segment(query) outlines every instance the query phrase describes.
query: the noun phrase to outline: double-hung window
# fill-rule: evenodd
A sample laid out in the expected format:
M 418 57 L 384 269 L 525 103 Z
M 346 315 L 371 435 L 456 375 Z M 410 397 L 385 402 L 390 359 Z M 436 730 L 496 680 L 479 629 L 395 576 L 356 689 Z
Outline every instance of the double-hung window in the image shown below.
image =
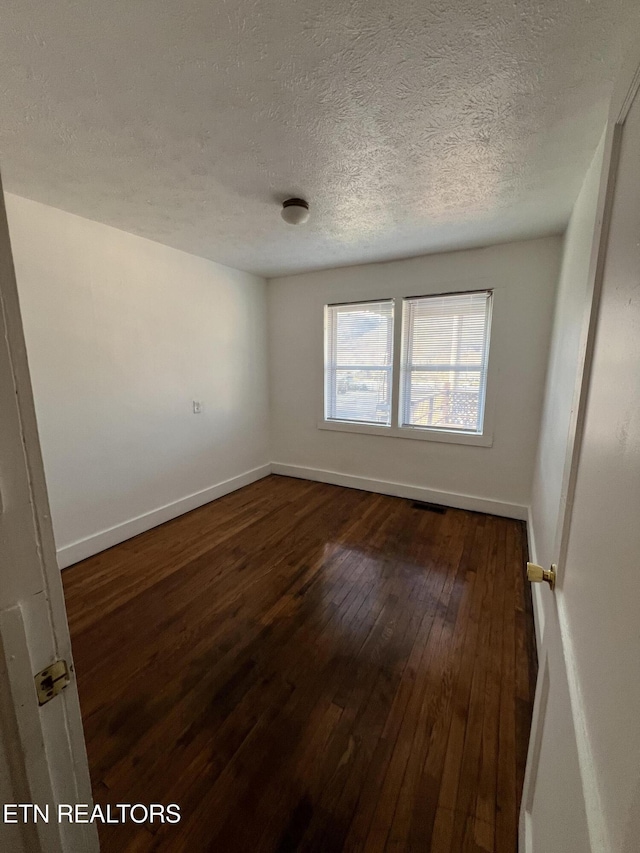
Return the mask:
M 491 305 L 491 291 L 474 292 L 404 299 L 401 382 L 400 427 L 482 434 L 485 402 Z
M 325 310 L 325 420 L 389 426 L 391 421 L 394 303 L 390 299 L 381 301 L 334 305 L 328 305 Z
M 325 422 L 351 424 L 344 429 L 354 430 L 360 424 L 365 432 L 371 427 L 388 427 L 383 432 L 390 435 L 456 440 L 475 443 L 483 436 L 492 296 L 491 290 L 406 298 L 402 300 L 401 340 L 394 340 L 394 299 L 327 306 L 325 310 Z M 394 355 L 399 361 L 399 370 L 393 371 Z

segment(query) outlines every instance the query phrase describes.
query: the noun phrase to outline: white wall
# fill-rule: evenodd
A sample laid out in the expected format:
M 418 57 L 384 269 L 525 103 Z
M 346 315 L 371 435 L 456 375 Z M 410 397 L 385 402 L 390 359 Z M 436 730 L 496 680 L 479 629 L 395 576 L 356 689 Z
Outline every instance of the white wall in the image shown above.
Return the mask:
M 266 473 L 269 460 L 266 349 L 266 285 L 265 280 L 7 193 L 6 202 L 56 542 L 62 566 L 89 555 Z M 204 413 L 193 415 L 192 400 L 204 401 Z
M 575 204 L 565 237 L 561 272 L 557 295 L 538 448 L 534 472 L 530 521 L 530 535 L 535 547 L 535 561 L 547 567 L 557 558 L 554 548 L 570 420 L 578 374 L 579 353 L 588 304 L 589 270 L 604 149 L 604 138 L 597 150 Z M 539 596 L 541 588 L 535 587 Z
M 530 499 L 555 294 L 562 244 L 560 236 L 501 245 L 484 249 L 436 255 L 383 264 L 364 265 L 274 279 L 268 284 L 269 316 L 272 459 L 277 471 L 413 496 L 525 518 Z M 320 430 L 316 426 L 322 410 L 323 378 L 323 307 L 329 303 L 483 288 L 494 287 L 494 299 L 489 378 L 496 392 L 492 448 Z

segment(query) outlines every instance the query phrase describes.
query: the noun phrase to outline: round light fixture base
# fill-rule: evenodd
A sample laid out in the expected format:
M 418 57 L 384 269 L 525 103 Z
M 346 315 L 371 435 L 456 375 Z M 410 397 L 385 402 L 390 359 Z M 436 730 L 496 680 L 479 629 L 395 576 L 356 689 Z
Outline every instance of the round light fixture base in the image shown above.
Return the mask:
M 306 200 L 299 198 L 289 198 L 283 202 L 281 215 L 285 222 L 291 225 L 299 225 L 305 223 L 309 218 L 309 205 Z

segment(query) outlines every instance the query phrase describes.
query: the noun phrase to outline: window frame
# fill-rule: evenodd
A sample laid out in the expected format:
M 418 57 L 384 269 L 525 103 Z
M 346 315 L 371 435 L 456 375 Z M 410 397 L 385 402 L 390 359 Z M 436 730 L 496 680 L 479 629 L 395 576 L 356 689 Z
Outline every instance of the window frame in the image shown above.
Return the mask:
M 325 415 L 325 362 L 321 363 L 318 414 L 316 426 L 320 430 L 427 441 L 449 444 L 489 447 L 493 446 L 494 421 L 497 392 L 497 383 L 492 366 L 496 343 L 491 337 L 492 323 L 498 302 L 493 282 L 471 289 L 467 287 L 421 294 L 425 297 L 449 295 L 462 295 L 475 292 L 490 292 L 492 305 L 487 343 L 486 388 L 485 392 L 483 429 L 481 433 L 472 433 L 459 430 L 444 430 L 440 428 L 401 426 L 401 369 L 402 365 L 404 310 L 398 310 L 398 304 L 417 296 L 402 294 L 374 299 L 352 299 L 323 305 L 322 344 L 321 351 L 326 359 L 327 336 L 326 331 L 327 308 L 336 305 L 361 304 L 392 301 L 394 305 L 392 380 L 390 392 L 391 404 L 391 426 L 361 422 L 327 419 Z
M 418 296 L 407 296 L 402 299 L 402 323 L 400 373 L 398 388 L 398 429 L 425 431 L 464 436 L 482 436 L 484 432 L 487 403 L 489 354 L 491 342 L 491 333 L 494 293 L 491 287 L 471 290 L 437 293 Z M 442 299 L 449 297 L 461 297 L 477 294 L 486 295 L 485 316 L 485 335 L 483 356 L 481 366 L 476 368 L 470 368 L 452 363 L 442 363 L 436 366 L 422 367 L 422 372 L 480 372 L 481 383 L 484 377 L 484 386 L 479 397 L 479 413 L 480 429 L 472 430 L 426 425 L 412 424 L 406 421 L 408 400 L 410 399 L 410 378 L 412 373 L 420 370 L 419 366 L 408 362 L 409 355 L 408 322 L 404 322 L 410 309 L 409 303 L 419 300 Z
M 396 299 L 391 296 L 378 299 L 374 299 L 329 303 L 324 306 L 324 321 L 323 344 L 324 352 L 323 375 L 323 424 L 327 425 L 352 426 L 359 428 L 370 428 L 388 431 L 394 423 L 395 407 L 394 403 L 396 394 L 395 371 L 397 352 L 396 344 L 397 320 Z M 329 338 L 330 309 L 344 307 L 355 307 L 380 304 L 389 303 L 391 307 L 391 362 L 389 366 L 371 365 L 356 365 L 340 366 L 333 362 L 332 353 L 328 352 L 332 346 Z M 354 370 L 387 371 L 389 390 L 389 424 L 368 421 L 350 420 L 331 417 L 328 413 L 335 404 L 334 398 L 336 393 L 336 371 L 348 368 Z M 328 391 L 330 385 L 333 390 L 330 403 Z M 328 382 L 329 372 L 333 372 L 333 380 Z

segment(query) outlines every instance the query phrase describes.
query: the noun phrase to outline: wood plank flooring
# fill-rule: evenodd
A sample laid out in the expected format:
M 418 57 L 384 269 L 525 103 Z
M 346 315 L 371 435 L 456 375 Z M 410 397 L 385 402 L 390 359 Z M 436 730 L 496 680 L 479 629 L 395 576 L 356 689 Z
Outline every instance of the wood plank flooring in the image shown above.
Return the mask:
M 178 803 L 183 818 L 178 825 L 101 826 L 102 851 L 252 851 L 405 851 L 513 853 L 532 706 L 536 665 L 530 591 L 524 580 L 526 533 L 521 522 L 451 509 L 442 514 L 416 509 L 406 500 L 274 475 L 65 570 L 63 576 L 96 803 Z

